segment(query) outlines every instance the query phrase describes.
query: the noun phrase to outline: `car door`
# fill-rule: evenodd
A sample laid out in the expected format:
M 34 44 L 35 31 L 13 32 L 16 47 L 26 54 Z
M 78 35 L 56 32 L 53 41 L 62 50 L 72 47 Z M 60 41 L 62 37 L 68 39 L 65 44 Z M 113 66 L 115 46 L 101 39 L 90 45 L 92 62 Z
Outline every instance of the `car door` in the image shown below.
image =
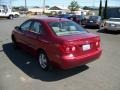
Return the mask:
M 38 39 L 41 37 L 42 38 L 43 27 L 40 21 L 34 20 L 32 24 L 30 30 L 29 28 L 29 32 L 28 30 L 26 34 L 25 32 L 26 38 L 27 36 L 27 41 L 29 48 L 30 52 L 33 54 L 35 54 L 37 49 L 39 48 L 42 42 Z
M 19 41 L 20 46 L 26 49 L 27 49 L 27 43 L 28 45 L 27 41 L 27 37 L 24 35 L 28 32 L 26 31 L 29 31 L 30 27 L 31 29 L 32 22 L 33 21 L 29 20 L 25 22 L 20 26 L 20 30 L 18 30 L 16 34 L 15 35 L 15 36 L 17 40 L 18 43 Z

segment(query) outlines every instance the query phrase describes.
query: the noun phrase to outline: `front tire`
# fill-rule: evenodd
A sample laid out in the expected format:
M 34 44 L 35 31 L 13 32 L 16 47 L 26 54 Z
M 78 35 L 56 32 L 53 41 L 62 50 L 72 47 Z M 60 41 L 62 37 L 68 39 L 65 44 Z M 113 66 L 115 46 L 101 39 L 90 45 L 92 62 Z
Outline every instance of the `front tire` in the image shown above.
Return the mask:
M 42 69 L 46 71 L 48 71 L 49 67 L 49 61 L 47 56 L 45 52 L 44 51 L 40 51 L 39 55 L 38 53 L 38 58 L 39 64 Z
M 14 36 L 12 36 L 12 41 L 14 48 L 18 48 L 18 44 Z
M 9 18 L 11 20 L 12 20 L 14 16 L 13 15 L 9 15 L 8 19 Z
M 20 16 L 16 14 L 15 13 L 15 18 L 18 18 Z

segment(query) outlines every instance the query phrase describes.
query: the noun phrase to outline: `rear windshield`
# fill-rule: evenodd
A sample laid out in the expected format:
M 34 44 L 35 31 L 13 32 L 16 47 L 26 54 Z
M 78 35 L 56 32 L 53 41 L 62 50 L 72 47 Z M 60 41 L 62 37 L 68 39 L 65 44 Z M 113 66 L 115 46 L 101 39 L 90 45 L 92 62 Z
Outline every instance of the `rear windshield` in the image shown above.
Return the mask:
M 120 19 L 109 19 L 109 21 L 120 22 Z
M 89 19 L 93 20 L 97 20 L 98 18 L 98 16 L 90 16 Z
M 77 15 L 77 18 L 83 19 L 86 18 L 82 15 Z
M 87 33 L 87 31 L 86 31 L 79 25 L 72 21 L 65 21 L 61 22 L 57 21 L 59 22 L 49 22 L 49 26 L 50 26 L 57 36 L 68 35 L 76 34 Z

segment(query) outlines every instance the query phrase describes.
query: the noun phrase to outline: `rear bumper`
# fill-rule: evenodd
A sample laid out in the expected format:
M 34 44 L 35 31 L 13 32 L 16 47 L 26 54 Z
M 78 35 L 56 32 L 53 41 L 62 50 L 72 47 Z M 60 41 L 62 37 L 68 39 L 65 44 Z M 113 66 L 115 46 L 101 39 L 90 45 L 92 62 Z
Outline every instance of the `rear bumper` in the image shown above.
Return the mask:
M 76 67 L 81 65 L 86 64 L 95 60 L 100 57 L 101 53 L 102 53 L 102 49 L 100 47 L 97 51 L 90 53 L 89 54 L 76 57 L 71 58 L 67 58 L 63 57 L 60 59 L 61 63 L 59 63 L 59 67 L 62 69 L 68 69 Z
M 91 27 L 96 27 L 101 26 L 99 24 L 95 23 L 87 23 L 86 26 Z

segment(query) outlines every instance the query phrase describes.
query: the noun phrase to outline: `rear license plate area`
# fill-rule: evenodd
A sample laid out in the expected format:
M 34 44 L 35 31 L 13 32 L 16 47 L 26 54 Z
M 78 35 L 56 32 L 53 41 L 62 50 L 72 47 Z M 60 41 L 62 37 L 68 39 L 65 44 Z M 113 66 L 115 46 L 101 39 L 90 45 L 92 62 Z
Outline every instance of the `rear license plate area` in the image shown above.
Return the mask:
M 87 44 L 82 46 L 83 51 L 87 51 L 91 49 L 90 44 Z

